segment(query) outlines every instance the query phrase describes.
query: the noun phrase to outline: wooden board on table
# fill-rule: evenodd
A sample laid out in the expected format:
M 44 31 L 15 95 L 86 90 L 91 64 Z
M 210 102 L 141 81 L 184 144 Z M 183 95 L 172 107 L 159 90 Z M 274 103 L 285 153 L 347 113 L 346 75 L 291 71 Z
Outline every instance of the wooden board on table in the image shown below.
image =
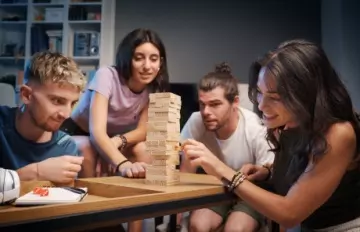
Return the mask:
M 56 217 L 61 217 L 74 214 L 94 212 L 104 210 L 109 210 L 124 207 L 140 206 L 146 204 L 159 203 L 199 197 L 206 196 L 210 196 L 224 192 L 221 182 L 214 177 L 207 175 L 179 173 L 180 179 L 178 184 L 174 186 L 148 185 L 144 183 L 144 179 L 132 179 L 120 177 L 107 177 L 82 179 L 76 180 L 74 186 L 79 187 L 87 187 L 89 192 L 87 197 L 83 201 L 76 203 L 28 207 L 0 206 L 0 224 L 15 223 L 24 222 L 30 220 L 44 220 Z M 52 183 L 44 182 L 32 181 L 34 182 L 22 182 L 21 194 L 26 193 L 37 186 L 48 186 Z

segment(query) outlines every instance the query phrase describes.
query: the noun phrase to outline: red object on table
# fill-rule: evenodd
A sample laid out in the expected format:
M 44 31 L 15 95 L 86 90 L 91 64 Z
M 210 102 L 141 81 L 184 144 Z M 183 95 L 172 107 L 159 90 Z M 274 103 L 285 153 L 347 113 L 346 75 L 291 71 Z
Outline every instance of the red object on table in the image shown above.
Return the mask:
M 47 196 L 49 195 L 49 191 L 48 188 L 36 187 L 35 187 L 33 191 L 33 193 L 41 196 Z

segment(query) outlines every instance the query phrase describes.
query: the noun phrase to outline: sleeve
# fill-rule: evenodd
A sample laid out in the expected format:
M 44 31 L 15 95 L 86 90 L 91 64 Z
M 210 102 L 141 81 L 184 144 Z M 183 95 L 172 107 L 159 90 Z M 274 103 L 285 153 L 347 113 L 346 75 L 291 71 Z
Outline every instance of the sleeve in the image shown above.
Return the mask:
M 256 159 L 256 164 L 259 165 L 263 165 L 269 163 L 273 164 L 274 158 L 274 154 L 271 150 L 270 152 L 271 147 L 266 139 L 266 128 L 262 127 L 261 126 L 253 139 L 253 151 L 255 155 Z
M 196 113 L 192 113 L 192 114 L 185 124 L 181 131 L 181 141 L 188 139 L 190 139 L 199 140 L 201 137 L 203 129 L 202 130 L 203 124 L 202 126 L 202 121 L 201 117 L 197 111 Z
M 82 154 L 73 138 L 69 135 L 68 134 L 64 134 L 60 140 L 59 139 L 58 144 L 61 150 L 62 150 L 61 154 L 63 154 L 75 156 L 82 156 Z
M 110 69 L 109 67 L 105 67 L 98 69 L 94 77 L 89 84 L 88 89 L 91 90 L 95 91 L 99 93 L 108 99 L 110 98 L 112 91 L 112 87 L 114 84 L 114 75 Z

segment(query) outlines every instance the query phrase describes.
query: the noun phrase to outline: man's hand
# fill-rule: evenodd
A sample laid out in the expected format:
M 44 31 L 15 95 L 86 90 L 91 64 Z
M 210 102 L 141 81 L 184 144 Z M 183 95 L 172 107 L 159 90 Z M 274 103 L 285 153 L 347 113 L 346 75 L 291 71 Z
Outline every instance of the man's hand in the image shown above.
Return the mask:
M 84 158 L 75 156 L 64 155 L 60 157 L 49 158 L 41 162 L 37 163 L 37 169 L 38 175 L 41 179 L 50 181 L 56 183 L 69 183 L 74 180 L 77 176 L 79 171 L 81 170 L 81 166 Z
M 270 174 L 268 169 L 262 166 L 251 164 L 244 164 L 240 170 L 242 173 L 246 175 L 248 180 L 253 181 L 262 181 L 266 179 L 269 175 Z
M 133 163 L 129 162 L 126 162 L 119 167 L 119 170 L 118 170 L 121 175 L 122 176 L 130 178 L 145 178 L 147 164 L 143 162 L 137 162 Z

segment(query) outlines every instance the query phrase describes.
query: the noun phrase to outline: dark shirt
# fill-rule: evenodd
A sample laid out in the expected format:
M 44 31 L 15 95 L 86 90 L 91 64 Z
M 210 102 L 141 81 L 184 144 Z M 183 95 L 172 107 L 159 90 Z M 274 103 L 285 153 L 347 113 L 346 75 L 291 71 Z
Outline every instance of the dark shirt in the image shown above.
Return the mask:
M 50 141 L 43 143 L 36 143 L 23 138 L 18 132 L 15 127 L 15 120 L 17 108 L 10 108 L 6 106 L 0 106 L 0 167 L 7 169 L 16 170 L 32 163 L 39 162 L 52 157 L 57 157 L 67 155 L 79 156 L 79 152 L 73 139 L 67 134 L 61 131 L 54 132 Z
M 360 216 L 360 170 L 357 169 L 352 171 L 348 171 L 343 177 L 338 187 L 329 199 L 319 208 L 307 218 L 303 221 L 301 225 L 304 230 L 309 231 L 316 229 L 320 229 L 341 224 L 352 220 Z M 289 176 L 290 175 L 289 168 L 294 157 L 289 150 L 290 147 L 299 140 L 296 131 L 284 131 L 280 138 L 280 144 L 281 150 L 277 155 L 274 162 L 274 171 L 272 181 L 273 188 L 276 193 L 285 196 L 294 183 Z M 305 197 L 312 197 L 310 196 L 304 196 Z

